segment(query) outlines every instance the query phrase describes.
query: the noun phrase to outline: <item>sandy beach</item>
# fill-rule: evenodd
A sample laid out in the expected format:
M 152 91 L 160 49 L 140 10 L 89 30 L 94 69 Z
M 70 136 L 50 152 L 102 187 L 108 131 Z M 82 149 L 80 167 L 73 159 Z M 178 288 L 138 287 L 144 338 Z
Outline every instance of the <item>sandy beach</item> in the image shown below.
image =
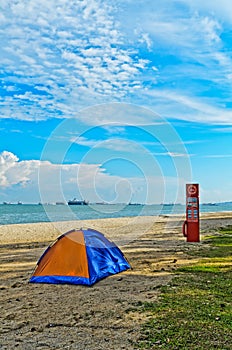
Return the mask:
M 1 307 L 0 322 L 0 349 L 83 349 L 87 350 L 114 349 L 134 349 L 132 342 L 136 342 L 140 335 L 140 330 L 146 316 L 132 312 L 133 307 L 142 301 L 155 301 L 159 294 L 160 287 L 168 283 L 174 275 L 175 269 L 182 265 L 192 263 L 194 259 L 187 255 L 188 250 L 200 250 L 203 243 L 187 243 L 181 232 L 181 225 L 183 218 L 179 216 L 161 216 L 157 217 L 146 217 L 90 220 L 86 221 L 10 225 L 0 226 L 0 303 Z M 108 238 L 118 244 L 134 269 L 106 278 L 92 287 L 65 285 L 32 284 L 28 282 L 37 261 L 48 245 L 61 234 L 72 228 L 90 227 L 99 230 Z M 232 225 L 232 212 L 201 214 L 201 238 L 223 226 Z

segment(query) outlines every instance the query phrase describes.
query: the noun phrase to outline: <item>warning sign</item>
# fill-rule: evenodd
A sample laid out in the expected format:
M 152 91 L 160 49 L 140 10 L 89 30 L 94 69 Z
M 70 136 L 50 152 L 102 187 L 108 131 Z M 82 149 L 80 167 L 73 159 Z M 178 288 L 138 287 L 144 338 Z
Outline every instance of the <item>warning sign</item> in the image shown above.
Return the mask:
M 188 185 L 187 190 L 188 194 L 192 196 L 196 194 L 197 194 L 197 190 L 198 190 L 196 185 Z

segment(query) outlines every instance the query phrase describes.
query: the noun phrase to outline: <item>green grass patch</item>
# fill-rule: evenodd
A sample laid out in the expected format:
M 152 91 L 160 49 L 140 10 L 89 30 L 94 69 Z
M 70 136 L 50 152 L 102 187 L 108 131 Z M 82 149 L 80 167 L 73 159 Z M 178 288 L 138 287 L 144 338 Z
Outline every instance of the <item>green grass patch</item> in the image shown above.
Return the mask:
M 203 248 L 200 252 L 201 256 L 198 263 L 190 266 L 186 266 L 179 268 L 176 276 L 169 285 L 161 288 L 161 294 L 158 302 L 146 303 L 142 303 L 136 307 L 136 311 L 149 314 L 149 321 L 143 325 L 141 338 L 134 348 L 145 349 L 194 349 L 205 350 L 218 349 L 222 350 L 227 349 L 231 349 L 232 339 L 232 266 L 231 253 L 232 227 L 225 229 L 218 235 L 207 237 L 203 244 Z
M 219 232 L 209 236 L 204 237 L 201 248 L 198 252 L 190 251 L 189 254 L 193 256 L 193 255 L 206 258 L 207 257 L 213 259 L 213 258 L 218 259 L 222 258 L 227 259 L 231 262 L 232 254 L 232 229 L 224 228 L 219 230 Z
M 217 263 L 214 259 L 214 261 L 212 264 L 211 260 L 207 260 L 205 261 L 201 261 L 201 262 L 200 266 L 199 264 L 189 266 L 185 266 L 178 269 L 177 273 L 183 272 L 187 273 L 187 272 L 191 273 L 204 272 L 209 272 L 213 273 L 224 272 L 230 270 L 231 270 L 232 262 L 232 261 L 227 261 L 227 260 L 224 262 L 221 261 Z
M 213 245 L 219 247 L 221 246 L 226 247 L 232 247 L 232 236 L 215 236 L 217 237 L 213 237 L 210 239 L 209 240 L 212 244 Z
M 231 236 L 232 232 L 232 225 L 229 225 L 225 227 L 221 227 L 219 230 L 219 232 L 226 234 L 230 234 Z

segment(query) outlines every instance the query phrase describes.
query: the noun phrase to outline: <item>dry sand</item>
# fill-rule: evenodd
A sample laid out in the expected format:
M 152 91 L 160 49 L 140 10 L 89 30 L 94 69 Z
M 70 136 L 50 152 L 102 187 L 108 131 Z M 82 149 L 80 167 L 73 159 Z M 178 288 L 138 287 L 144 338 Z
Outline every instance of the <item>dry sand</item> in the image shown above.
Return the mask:
M 91 220 L 78 222 L 46 223 L 0 226 L 0 303 L 1 307 L 0 318 L 0 349 L 81 349 L 89 350 L 112 349 L 134 349 L 133 342 L 139 339 L 141 326 L 148 316 L 139 314 L 130 310 L 140 302 L 157 300 L 161 286 L 169 283 L 174 274 L 176 268 L 184 264 L 192 263 L 194 259 L 187 255 L 188 250 L 199 250 L 203 248 L 203 243 L 187 243 L 181 232 L 181 217 L 176 216 L 169 217 L 161 216 L 159 217 L 147 217 Z M 67 285 L 29 284 L 28 280 L 38 259 L 49 243 L 55 239 L 62 232 L 81 227 L 92 227 L 104 233 L 107 237 L 117 243 L 128 259 L 133 269 L 117 275 L 109 277 L 90 287 Z M 232 213 L 218 213 L 201 215 L 201 226 L 202 236 L 206 235 L 220 227 L 232 224 Z

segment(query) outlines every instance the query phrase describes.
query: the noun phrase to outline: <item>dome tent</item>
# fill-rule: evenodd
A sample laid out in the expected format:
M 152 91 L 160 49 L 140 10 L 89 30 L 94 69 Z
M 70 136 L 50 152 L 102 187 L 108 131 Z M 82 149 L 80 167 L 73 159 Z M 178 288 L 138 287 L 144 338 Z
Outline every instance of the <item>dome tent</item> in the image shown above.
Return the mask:
M 69 284 L 92 285 L 98 281 L 108 276 L 122 272 L 130 268 L 130 266 L 120 249 L 112 242 L 107 239 L 102 233 L 92 229 L 82 230 L 72 230 L 58 237 L 56 241 L 49 246 L 42 255 L 39 260 L 32 276 L 29 282 L 36 283 Z

